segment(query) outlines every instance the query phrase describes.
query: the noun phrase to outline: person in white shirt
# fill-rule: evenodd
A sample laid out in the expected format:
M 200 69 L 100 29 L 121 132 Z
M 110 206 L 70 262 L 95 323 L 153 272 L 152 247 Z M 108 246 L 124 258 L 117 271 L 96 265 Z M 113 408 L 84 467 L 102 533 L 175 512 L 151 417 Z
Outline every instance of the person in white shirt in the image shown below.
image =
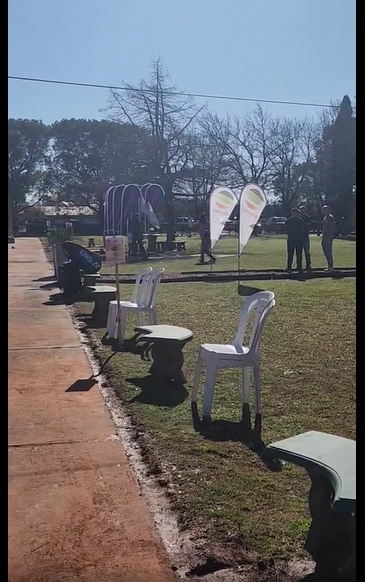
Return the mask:
M 330 213 L 330 209 L 328 205 L 324 205 L 322 208 L 322 214 L 324 215 L 322 231 L 322 247 L 327 263 L 328 267 L 327 268 L 332 271 L 334 269 L 333 250 L 333 242 L 335 235 L 336 225 L 334 216 Z

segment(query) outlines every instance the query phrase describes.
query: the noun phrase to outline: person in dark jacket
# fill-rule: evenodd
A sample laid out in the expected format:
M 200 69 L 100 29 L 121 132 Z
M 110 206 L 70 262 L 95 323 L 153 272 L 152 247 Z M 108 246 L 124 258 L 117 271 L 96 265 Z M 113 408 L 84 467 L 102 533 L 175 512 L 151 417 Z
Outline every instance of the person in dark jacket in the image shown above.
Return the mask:
M 292 265 L 295 251 L 297 263 L 297 270 L 302 272 L 302 257 L 303 245 L 304 225 L 303 221 L 300 217 L 300 212 L 298 208 L 293 208 L 291 212 L 291 217 L 285 221 L 285 226 L 287 237 L 287 270 L 292 272 Z
M 303 205 L 299 208 L 300 212 L 300 218 L 302 218 L 304 231 L 303 232 L 303 247 L 306 264 L 306 270 L 309 271 L 311 270 L 311 264 L 310 243 L 310 239 L 309 235 L 312 227 L 313 222 L 311 217 L 307 213 L 307 207 Z
M 138 255 L 138 249 L 141 253 L 143 258 L 145 258 L 145 251 L 143 245 L 143 224 L 140 218 L 139 213 L 135 213 L 133 217 L 131 223 L 132 252 L 133 255 L 136 256 Z
M 202 213 L 199 218 L 199 226 L 198 224 L 200 239 L 201 237 L 201 246 L 200 263 L 204 265 L 204 258 L 206 254 L 212 263 L 216 263 L 216 258 L 212 255 L 211 251 L 210 228 L 209 222 L 205 213 Z

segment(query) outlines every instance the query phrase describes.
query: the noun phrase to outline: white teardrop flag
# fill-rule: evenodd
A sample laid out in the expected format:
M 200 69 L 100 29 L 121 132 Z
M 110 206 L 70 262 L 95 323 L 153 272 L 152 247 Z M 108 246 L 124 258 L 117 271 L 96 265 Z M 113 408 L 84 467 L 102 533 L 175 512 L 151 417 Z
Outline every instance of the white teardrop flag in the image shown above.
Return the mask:
M 240 254 L 241 254 L 249 239 L 254 229 L 267 202 L 266 196 L 261 188 L 255 184 L 248 184 L 242 189 L 240 196 L 240 217 L 239 232 Z
M 236 195 L 230 188 L 224 187 L 218 187 L 211 193 L 210 200 L 210 211 L 209 213 L 210 229 L 211 247 L 213 248 L 218 240 L 223 230 L 226 223 L 238 202 Z

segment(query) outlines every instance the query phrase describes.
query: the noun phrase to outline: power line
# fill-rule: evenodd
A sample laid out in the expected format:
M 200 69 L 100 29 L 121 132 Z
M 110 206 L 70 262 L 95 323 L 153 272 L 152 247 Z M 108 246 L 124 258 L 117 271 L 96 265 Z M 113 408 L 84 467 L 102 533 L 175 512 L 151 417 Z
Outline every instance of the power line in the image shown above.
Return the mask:
M 242 97 L 228 96 L 207 94 L 191 93 L 187 93 L 168 90 L 163 92 L 170 95 L 190 97 L 209 99 L 232 101 L 257 103 L 283 105 L 312 107 L 321 108 L 335 108 L 338 106 L 331 104 L 324 104 L 305 102 L 288 101 L 267 99 L 257 99 Z M 95 88 L 113 90 L 127 91 L 131 89 L 126 86 L 114 86 L 101 84 L 87 83 L 38 78 L 18 76 L 12 76 L 8 75 L 9 80 L 23 81 L 39 83 L 78 87 Z M 137 88 L 133 88 L 133 91 L 140 92 L 154 92 L 152 90 Z

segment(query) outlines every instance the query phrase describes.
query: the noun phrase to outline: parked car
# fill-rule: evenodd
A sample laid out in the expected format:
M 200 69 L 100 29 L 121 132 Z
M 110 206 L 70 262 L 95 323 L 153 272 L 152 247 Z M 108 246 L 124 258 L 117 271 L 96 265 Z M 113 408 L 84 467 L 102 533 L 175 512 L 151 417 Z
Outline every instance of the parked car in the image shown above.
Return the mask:
M 187 217 L 177 217 L 175 220 L 175 234 L 183 236 L 190 232 L 189 225 L 189 218 Z M 192 229 L 194 233 L 197 230 L 198 226 L 198 222 L 193 220 Z
M 254 228 L 253 233 L 254 236 L 258 236 L 258 235 L 262 234 L 263 230 L 263 226 L 261 221 L 258 221 Z
M 224 231 L 230 233 L 238 233 L 239 225 L 238 220 L 228 220 L 225 224 Z
M 285 230 L 285 223 L 287 219 L 284 217 L 270 217 L 267 221 L 265 225 L 265 232 L 267 233 L 284 234 Z

